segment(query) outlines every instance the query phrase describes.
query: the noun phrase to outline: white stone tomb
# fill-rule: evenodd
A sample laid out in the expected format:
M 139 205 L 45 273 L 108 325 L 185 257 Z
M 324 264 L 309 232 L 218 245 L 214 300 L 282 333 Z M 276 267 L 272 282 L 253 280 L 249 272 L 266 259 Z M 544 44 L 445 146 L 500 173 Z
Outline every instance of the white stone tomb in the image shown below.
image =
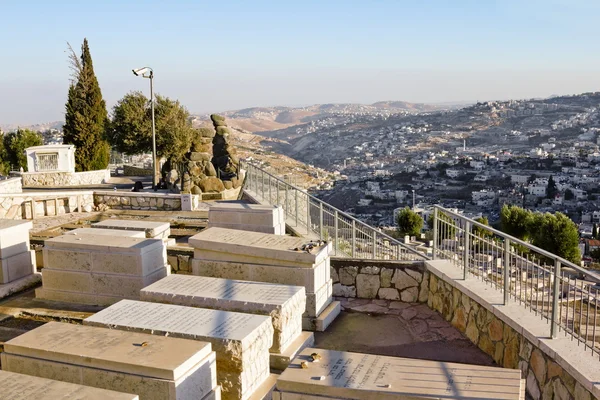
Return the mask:
M 222 386 L 222 395 L 224 399 L 249 399 L 265 382 L 269 377 L 269 349 L 272 345 L 273 337 L 273 329 L 270 317 L 165 304 L 123 300 L 84 320 L 84 325 L 106 327 L 114 329 L 135 331 L 210 342 L 217 356 L 217 382 Z
M 170 224 L 167 222 L 143 221 L 139 220 L 120 220 L 108 219 L 106 220 L 92 224 L 90 228 L 99 229 L 111 229 L 133 231 L 139 231 L 144 232 L 145 236 L 148 238 L 168 239 L 170 232 Z
M 219 228 L 208 228 L 190 238 L 188 242 L 194 249 L 194 257 L 191 261 L 194 275 L 299 286 L 304 286 L 306 290 L 306 309 L 303 319 L 303 330 L 324 330 L 340 312 L 339 302 L 332 302 L 332 281 L 330 275 L 330 259 L 331 243 L 314 247 L 311 251 L 300 250 L 311 242 L 303 238 Z
M 368 400 L 440 399 L 525 400 L 525 385 L 519 370 L 463 364 L 355 353 L 309 348 L 303 351 L 278 378 L 273 396 L 273 400 L 301 400 L 347 399 Z M 314 352 L 318 355 L 315 362 L 311 356 Z M 300 363 L 305 363 L 304 369 Z
M 141 290 L 140 295 L 142 301 L 146 301 L 180 305 L 270 316 L 272 320 L 274 331 L 273 344 L 270 350 L 270 364 L 272 369 L 284 370 L 297 353 L 305 347 L 314 345 L 314 334 L 310 332 L 302 332 L 302 315 L 305 309 L 306 298 L 304 287 L 285 285 L 268 284 L 259 282 L 241 281 L 207 277 L 179 275 L 171 275 Z
M 64 382 L 5 371 L 0 371 L 0 393 L 2 400 L 36 400 L 40 399 L 49 400 L 63 400 L 67 399 L 74 400 L 140 400 L 137 395 L 90 387 L 82 385 Z
M 213 394 L 217 390 L 216 377 L 216 359 L 209 343 L 100 328 L 55 322 L 50 322 L 4 343 L 4 352 L 0 355 L 3 370 L 56 380 L 139 395 L 140 400 L 183 400 L 202 399 Z
M 35 272 L 35 252 L 30 249 L 30 245 L 29 232 L 32 227 L 32 221 L 0 219 L 0 293 L 4 290 L 8 289 L 8 284 L 18 285 L 18 281 L 26 280 L 34 283 L 39 280 L 39 275 L 32 276 Z
M 36 296 L 43 299 L 100 305 L 110 305 L 122 299 L 139 299 L 140 290 L 170 274 L 170 268 L 166 261 L 166 249 L 163 240 L 141 238 L 93 235 L 63 235 L 45 241 L 44 253 L 44 268 L 42 272 L 43 287 L 36 290 Z
M 232 202 L 223 202 L 221 203 L 216 203 L 210 206 L 208 216 L 208 227 L 217 227 L 266 233 L 280 235 L 285 235 L 285 215 L 282 206 L 277 206 Z

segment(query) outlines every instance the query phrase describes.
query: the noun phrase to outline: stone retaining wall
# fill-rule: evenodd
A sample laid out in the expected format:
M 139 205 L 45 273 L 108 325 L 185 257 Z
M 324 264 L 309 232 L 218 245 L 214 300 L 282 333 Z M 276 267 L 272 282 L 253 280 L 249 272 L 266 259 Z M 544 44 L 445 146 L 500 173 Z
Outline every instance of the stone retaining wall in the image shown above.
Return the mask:
M 23 183 L 23 187 L 56 187 L 93 185 L 105 183 L 110 179 L 110 170 L 106 169 L 107 170 L 101 170 L 81 172 L 27 172 L 22 174 Z
M 423 262 L 408 262 L 352 259 L 340 258 L 331 258 L 331 274 L 333 281 L 333 295 L 339 297 L 396 300 L 407 302 L 427 302 L 429 274 L 425 269 Z
M 167 248 L 167 261 L 171 268 L 171 272 L 174 274 L 183 274 L 192 275 L 192 267 L 190 261 L 193 257 L 193 249 L 191 248 L 184 250 L 178 250 L 171 248 Z
M 77 211 L 84 212 L 91 212 L 94 206 L 93 201 L 93 193 L 90 191 L 67 191 L 65 192 L 47 192 L 15 194 L 0 194 L 0 219 L 33 219 L 39 217 L 60 215 Z
M 5 180 L 0 180 L 0 194 L 11 194 L 22 193 L 22 180 L 19 176 L 14 178 L 10 178 Z
M 106 208 L 117 209 L 148 210 L 175 211 L 181 209 L 181 195 L 177 194 L 171 194 L 148 192 L 126 192 L 104 191 L 94 191 L 94 205 L 100 209 Z
M 523 376 L 526 380 L 527 392 L 534 399 L 589 400 L 595 397 L 549 356 L 483 306 L 434 274 L 430 272 L 427 305 L 438 312 L 457 329 L 466 336 L 483 351 L 493 357 L 497 364 L 506 368 L 521 369 Z M 537 318 L 532 314 L 531 318 Z

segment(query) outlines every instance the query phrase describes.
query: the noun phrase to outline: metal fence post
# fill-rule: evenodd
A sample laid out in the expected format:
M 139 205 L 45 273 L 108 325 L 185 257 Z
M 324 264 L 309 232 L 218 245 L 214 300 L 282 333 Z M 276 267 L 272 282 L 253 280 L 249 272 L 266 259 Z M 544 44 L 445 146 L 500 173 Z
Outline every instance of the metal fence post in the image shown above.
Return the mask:
M 377 238 L 377 233 L 373 228 L 372 233 L 373 237 L 372 238 L 372 248 L 373 246 L 372 253 L 372 259 L 376 259 L 377 247 L 376 248 Z
M 323 225 L 323 202 L 319 202 L 319 232 L 320 240 L 321 238 L 323 240 L 327 238 L 324 238 Z
M 436 260 L 436 255 L 438 243 L 438 208 L 434 206 L 433 225 L 433 239 L 432 256 L 432 260 Z
M 463 279 L 466 280 L 469 267 L 470 263 L 469 259 L 470 257 L 470 246 L 471 242 L 470 238 L 471 224 L 468 220 L 465 220 L 464 237 L 464 258 L 463 269 L 464 267 L 463 275 Z
M 356 240 L 356 224 L 354 219 L 352 219 L 352 231 L 351 250 L 351 254 L 352 258 L 355 258 Z
M 310 198 L 307 192 L 306 194 L 306 208 L 307 206 L 306 215 L 306 220 L 307 234 L 309 234 L 311 230 L 310 215 Z
M 334 251 L 336 256 L 338 255 L 337 251 L 338 245 L 339 247 L 338 230 L 338 219 L 339 217 L 337 209 L 336 209 L 334 213 L 334 238 L 335 242 Z
M 279 180 L 276 180 L 276 194 L 277 192 L 276 199 L 276 205 L 281 205 L 280 202 L 280 195 Z
M 294 190 L 295 196 L 295 219 L 296 227 L 298 227 L 298 216 L 299 212 L 298 199 L 298 190 L 296 189 Z
M 556 339 L 557 335 L 557 329 L 560 323 L 560 316 L 558 315 L 559 307 L 558 300 L 559 302 L 559 291 L 561 291 L 560 273 L 561 269 L 561 263 L 559 260 L 555 260 L 554 267 L 554 277 L 553 288 L 552 301 L 551 326 L 551 337 Z
M 503 304 L 507 306 L 510 292 L 510 239 L 506 238 L 505 241 L 504 257 L 503 280 L 503 289 L 504 291 Z
M 264 201 L 264 192 L 265 194 L 264 185 L 264 170 L 261 170 L 261 197 Z
M 271 176 L 269 173 L 268 178 L 268 189 L 269 197 L 268 202 L 269 204 L 273 204 L 272 195 L 272 189 Z
M 284 212 L 287 218 L 288 215 L 289 217 L 288 206 L 289 208 L 288 197 L 288 184 L 286 183 L 284 183 L 285 193 L 285 203 Z

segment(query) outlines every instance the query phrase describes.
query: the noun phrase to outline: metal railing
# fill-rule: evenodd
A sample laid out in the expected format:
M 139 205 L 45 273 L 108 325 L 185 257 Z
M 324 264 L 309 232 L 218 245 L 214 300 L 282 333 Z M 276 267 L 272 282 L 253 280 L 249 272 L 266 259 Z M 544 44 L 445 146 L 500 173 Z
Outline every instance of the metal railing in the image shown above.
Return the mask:
M 364 223 L 344 212 L 316 198 L 305 191 L 280 179 L 261 168 L 243 161 L 242 167 L 246 172 L 244 184 L 244 189 L 251 191 L 262 201 L 272 205 L 281 205 L 285 213 L 286 222 L 300 234 L 309 238 L 331 241 L 333 246 L 333 255 L 340 257 L 348 257 L 364 259 L 407 260 L 423 260 L 430 259 L 427 255 Z
M 470 276 L 480 279 L 503 293 L 503 302 L 515 301 L 532 311 L 534 315 L 548 323 L 550 337 L 556 338 L 560 332 L 581 344 L 585 348 L 600 355 L 600 323 L 598 303 L 599 289 L 594 285 L 600 281 L 600 275 L 570 262 L 563 258 L 485 225 L 436 205 L 434 209 L 433 226 L 433 259 L 447 259 L 463 270 L 464 279 Z

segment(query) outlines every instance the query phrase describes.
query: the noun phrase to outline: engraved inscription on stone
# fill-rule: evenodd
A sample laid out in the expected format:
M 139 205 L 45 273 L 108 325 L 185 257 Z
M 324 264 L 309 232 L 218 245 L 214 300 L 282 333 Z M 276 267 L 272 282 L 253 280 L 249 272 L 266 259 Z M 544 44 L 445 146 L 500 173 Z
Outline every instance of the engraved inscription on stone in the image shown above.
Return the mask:
M 297 287 L 281 285 L 272 285 L 256 282 L 237 281 L 217 278 L 188 276 L 175 275 L 171 275 L 146 288 L 150 292 L 161 292 L 176 295 L 205 297 L 206 298 L 214 298 L 272 304 L 282 304 L 299 291 Z
M 86 319 L 89 321 L 104 324 L 178 333 L 208 337 L 234 339 L 243 339 L 250 332 L 264 322 L 264 317 L 255 315 L 163 304 L 123 300 Z

